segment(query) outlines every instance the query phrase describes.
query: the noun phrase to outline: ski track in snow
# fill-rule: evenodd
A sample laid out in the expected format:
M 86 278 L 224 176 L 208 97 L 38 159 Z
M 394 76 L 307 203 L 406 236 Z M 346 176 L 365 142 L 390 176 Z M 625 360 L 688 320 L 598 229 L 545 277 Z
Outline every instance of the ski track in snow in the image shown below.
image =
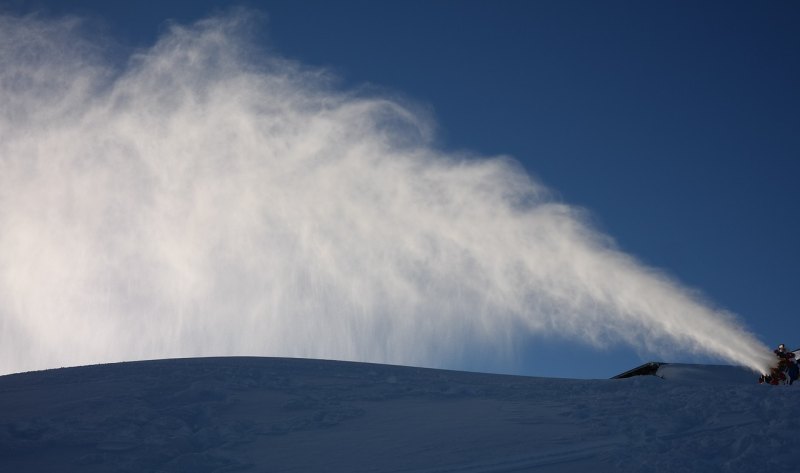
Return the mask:
M 203 358 L 101 365 L 0 376 L 0 471 L 165 472 L 292 472 L 309 471 L 441 473 L 616 471 L 757 471 L 789 465 L 797 458 L 792 433 L 799 429 L 797 388 L 760 386 L 748 374 L 732 377 L 732 367 L 670 366 L 666 380 L 651 376 L 619 380 L 576 380 L 532 378 L 329 361 L 265 358 Z M 697 382 L 696 374 L 706 372 L 708 382 Z M 725 373 L 728 384 L 712 374 Z M 684 380 L 680 373 L 694 373 Z

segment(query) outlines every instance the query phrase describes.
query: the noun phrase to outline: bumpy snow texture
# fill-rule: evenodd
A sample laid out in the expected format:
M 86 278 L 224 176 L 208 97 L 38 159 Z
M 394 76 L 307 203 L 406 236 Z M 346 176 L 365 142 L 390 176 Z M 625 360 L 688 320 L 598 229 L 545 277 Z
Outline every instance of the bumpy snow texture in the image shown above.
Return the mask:
M 164 472 L 289 471 L 364 472 L 482 472 L 519 471 L 554 472 L 619 471 L 764 471 L 789 465 L 797 458 L 793 435 L 800 427 L 796 387 L 757 386 L 755 376 L 738 368 L 690 365 L 665 365 L 658 375 L 619 380 L 575 380 L 517 377 L 355 363 L 271 358 L 209 358 L 111 364 L 0 376 L 0 471 Z

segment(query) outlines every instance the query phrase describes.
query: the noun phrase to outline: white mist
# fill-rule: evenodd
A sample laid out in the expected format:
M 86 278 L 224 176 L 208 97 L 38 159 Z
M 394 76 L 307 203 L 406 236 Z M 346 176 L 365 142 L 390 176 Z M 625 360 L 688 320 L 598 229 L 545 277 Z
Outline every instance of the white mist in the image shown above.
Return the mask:
M 763 371 L 774 356 L 730 314 L 717 310 L 671 279 L 622 253 L 584 221 L 580 210 L 558 202 L 510 158 L 477 159 L 445 153 L 431 146 L 427 120 L 395 101 L 334 90 L 321 72 L 259 52 L 236 32 L 248 20 L 245 12 L 170 30 L 152 49 L 141 51 L 121 68 L 78 33 L 79 21 L 0 18 L 0 372 L 131 359 L 210 355 L 302 356 L 437 366 L 458 361 L 466 346 L 495 347 L 497 357 L 510 356 L 526 334 L 560 332 L 597 345 L 621 342 L 643 344 L 651 351 L 683 351 L 712 356 Z

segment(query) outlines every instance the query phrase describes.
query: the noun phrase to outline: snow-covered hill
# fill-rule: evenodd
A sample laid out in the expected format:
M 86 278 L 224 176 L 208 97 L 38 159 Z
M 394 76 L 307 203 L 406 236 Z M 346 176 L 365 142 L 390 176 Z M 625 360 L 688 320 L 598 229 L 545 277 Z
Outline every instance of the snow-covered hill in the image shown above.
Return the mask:
M 735 368 L 692 365 L 664 365 L 656 376 L 614 380 L 575 380 L 532 378 L 329 361 L 262 358 L 207 358 L 111 364 L 0 376 L 0 472 L 80 471 L 85 472 L 289 472 L 456 472 L 715 471 L 767 471 L 771 466 L 783 470 L 797 461 L 799 450 L 794 438 L 800 427 L 800 397 L 795 387 L 757 386 L 754 375 Z

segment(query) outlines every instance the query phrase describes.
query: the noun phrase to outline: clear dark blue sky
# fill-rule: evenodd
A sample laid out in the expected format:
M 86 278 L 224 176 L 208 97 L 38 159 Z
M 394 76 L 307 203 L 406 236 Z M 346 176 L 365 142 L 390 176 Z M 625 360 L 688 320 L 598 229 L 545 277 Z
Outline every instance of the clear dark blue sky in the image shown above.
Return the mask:
M 569 203 L 590 209 L 597 225 L 628 252 L 706 294 L 715 304 L 739 314 L 764 343 L 800 346 L 796 299 L 800 282 L 800 186 L 800 2 L 658 1 L 286 1 L 237 2 L 268 14 L 263 40 L 279 53 L 307 64 L 330 68 L 343 78 L 344 86 L 370 84 L 393 91 L 431 108 L 440 127 L 440 146 L 449 149 L 467 149 L 483 155 L 510 154 Z M 39 10 L 53 14 L 73 13 L 101 20 L 123 44 L 151 45 L 169 19 L 187 23 L 234 5 L 223 1 L 156 1 L 110 2 L 98 0 L 0 2 L 0 8 L 17 13 Z M 532 350 L 527 356 L 560 356 L 565 370 L 536 375 L 575 375 L 584 357 L 606 356 L 609 376 L 642 360 L 627 349 L 589 355 L 564 348 L 569 339 L 548 348 Z

